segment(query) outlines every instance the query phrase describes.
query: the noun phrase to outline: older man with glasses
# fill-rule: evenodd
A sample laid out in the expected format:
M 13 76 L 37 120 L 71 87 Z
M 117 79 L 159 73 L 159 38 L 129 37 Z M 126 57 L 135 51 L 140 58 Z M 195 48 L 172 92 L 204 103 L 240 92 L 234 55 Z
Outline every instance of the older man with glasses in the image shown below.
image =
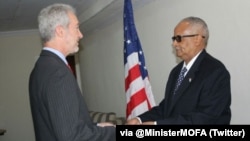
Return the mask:
M 218 124 L 222 124 L 226 125 L 230 124 L 231 118 L 231 99 L 230 74 L 223 63 L 206 52 L 206 47 L 208 43 L 209 35 L 209 31 L 205 21 L 197 17 L 187 17 L 180 21 L 174 29 L 174 35 L 172 38 L 172 45 L 176 51 L 176 56 L 183 60 L 177 66 L 173 68 L 169 76 L 166 86 L 164 99 L 160 103 L 159 105 L 133 119 L 128 120 L 126 124 L 131 125 L 155 125 L 178 124 L 194 125 L 203 124 L 207 124 L 211 125 Z

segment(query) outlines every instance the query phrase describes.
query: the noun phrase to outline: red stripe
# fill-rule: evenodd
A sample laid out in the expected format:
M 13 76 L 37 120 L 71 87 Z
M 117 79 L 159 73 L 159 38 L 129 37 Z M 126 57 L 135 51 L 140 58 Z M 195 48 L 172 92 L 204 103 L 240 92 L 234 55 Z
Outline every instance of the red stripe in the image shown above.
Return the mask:
M 140 69 L 138 64 L 136 65 L 130 69 L 129 68 L 128 75 L 125 80 L 125 90 L 126 92 L 129 87 L 131 82 L 138 78 L 139 76 L 140 78 Z
M 141 90 L 137 92 L 133 95 L 130 97 L 129 103 L 127 103 L 127 109 L 126 113 L 127 111 L 127 116 L 131 114 L 132 110 L 135 108 L 144 101 L 147 100 L 148 103 L 148 101 L 146 96 L 146 92 L 144 87 L 142 90 L 141 88 Z

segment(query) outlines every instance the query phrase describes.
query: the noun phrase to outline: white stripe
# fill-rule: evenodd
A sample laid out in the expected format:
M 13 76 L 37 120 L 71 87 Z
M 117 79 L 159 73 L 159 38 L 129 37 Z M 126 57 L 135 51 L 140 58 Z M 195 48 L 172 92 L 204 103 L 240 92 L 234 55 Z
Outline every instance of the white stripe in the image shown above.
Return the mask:
M 128 75 L 128 71 L 133 67 L 138 64 L 139 61 L 137 53 L 133 53 L 127 57 L 127 63 L 125 65 L 125 77 L 126 79 Z

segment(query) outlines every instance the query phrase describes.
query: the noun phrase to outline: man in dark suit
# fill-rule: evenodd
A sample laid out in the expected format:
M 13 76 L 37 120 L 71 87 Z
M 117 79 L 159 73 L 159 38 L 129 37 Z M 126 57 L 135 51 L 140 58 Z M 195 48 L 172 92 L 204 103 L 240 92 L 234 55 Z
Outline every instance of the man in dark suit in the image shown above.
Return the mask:
M 207 53 L 205 49 L 207 45 L 209 36 L 209 31 L 206 23 L 201 19 L 197 17 L 187 17 L 179 22 L 174 31 L 174 35 L 172 38 L 173 42 L 172 44 L 176 52 L 176 55 L 183 60 L 175 67 L 174 67 L 169 76 L 165 91 L 165 98 L 161 101 L 159 105 L 154 107 L 150 110 L 130 120 L 128 120 L 126 124 L 133 124 L 140 125 L 138 124 L 151 125 L 178 124 L 230 124 L 231 116 L 231 108 L 230 110 L 231 100 L 230 75 L 224 64 Z M 178 79 L 179 74 L 184 67 L 187 71 L 184 74 L 184 78 L 182 81 Z M 176 85 L 177 81 L 181 83 L 177 89 Z
M 39 29 L 44 46 L 38 59 L 31 73 L 30 78 L 29 85 L 30 101 L 33 119 L 36 141 L 115 141 L 115 126 L 110 123 L 93 123 L 89 115 L 88 109 L 83 99 L 82 94 L 75 78 L 69 67 L 65 58 L 69 55 L 78 52 L 78 42 L 83 36 L 79 29 L 79 22 L 76 16 L 75 11 L 71 6 L 63 4 L 53 4 L 43 9 L 40 13 L 38 19 Z

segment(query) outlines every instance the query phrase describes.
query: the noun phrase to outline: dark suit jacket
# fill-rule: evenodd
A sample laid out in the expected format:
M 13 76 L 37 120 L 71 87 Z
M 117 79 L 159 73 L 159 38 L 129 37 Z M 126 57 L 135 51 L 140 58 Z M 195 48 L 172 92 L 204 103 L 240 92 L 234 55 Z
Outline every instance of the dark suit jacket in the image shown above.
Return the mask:
M 30 96 L 30 100 L 36 139 L 38 141 L 115 141 L 115 127 L 99 127 L 94 124 L 91 119 L 89 115 L 88 109 L 84 101 L 83 97 L 79 88 L 76 80 L 70 69 L 66 65 L 58 56 L 51 52 L 43 50 L 40 55 L 30 76 L 29 89 Z
M 230 74 L 223 64 L 218 60 L 209 55 L 204 49 L 194 63 L 186 75 L 175 95 L 173 97 L 173 92 L 176 82 L 177 78 L 182 67 L 184 62 L 179 63 L 171 72 L 168 79 L 165 92 L 165 96 L 159 105 L 155 107 L 151 110 L 139 116 L 142 121 L 157 121 L 157 124 L 230 124 L 231 116 L 231 112 L 230 108 L 231 102 Z

